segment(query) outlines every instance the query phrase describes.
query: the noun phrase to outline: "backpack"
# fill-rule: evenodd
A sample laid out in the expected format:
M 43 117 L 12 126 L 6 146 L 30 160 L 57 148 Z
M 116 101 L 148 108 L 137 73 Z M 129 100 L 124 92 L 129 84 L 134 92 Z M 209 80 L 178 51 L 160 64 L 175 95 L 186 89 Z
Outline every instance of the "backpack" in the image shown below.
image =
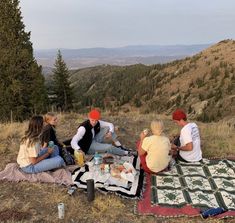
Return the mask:
M 68 165 L 74 165 L 75 163 L 74 159 L 72 155 L 70 153 L 66 148 L 62 148 L 61 151 L 61 156 L 64 160 L 67 166 Z

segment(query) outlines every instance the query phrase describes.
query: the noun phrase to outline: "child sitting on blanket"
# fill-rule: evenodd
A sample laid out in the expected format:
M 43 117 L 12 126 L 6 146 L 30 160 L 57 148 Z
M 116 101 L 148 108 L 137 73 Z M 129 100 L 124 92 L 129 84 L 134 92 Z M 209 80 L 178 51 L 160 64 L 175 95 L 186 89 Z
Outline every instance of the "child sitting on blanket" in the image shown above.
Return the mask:
M 59 156 L 59 151 L 56 145 L 52 147 L 42 148 L 40 136 L 42 131 L 43 125 L 43 116 L 33 116 L 30 120 L 29 124 L 28 129 L 25 133 L 24 137 L 21 140 L 20 148 L 17 159 L 17 162 L 22 170 L 26 173 L 37 173 L 46 171 L 65 166 L 64 160 Z
M 171 157 L 169 153 L 171 149 L 171 145 L 169 140 L 163 133 L 164 125 L 163 127 L 163 122 L 160 120 L 156 120 L 151 122 L 151 130 L 153 134 L 152 136 L 147 136 L 145 132 L 144 131 L 140 133 L 140 140 L 137 146 L 138 146 L 138 154 L 140 158 L 141 164 L 142 169 L 148 173 L 156 173 L 161 171 L 167 168 L 171 159 Z

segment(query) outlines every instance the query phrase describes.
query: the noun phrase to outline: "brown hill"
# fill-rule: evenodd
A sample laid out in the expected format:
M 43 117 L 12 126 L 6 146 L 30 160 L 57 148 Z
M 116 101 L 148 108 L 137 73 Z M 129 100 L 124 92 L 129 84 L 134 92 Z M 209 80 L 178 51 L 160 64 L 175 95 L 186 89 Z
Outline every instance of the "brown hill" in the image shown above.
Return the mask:
M 77 70 L 71 72 L 71 79 L 77 98 L 76 104 L 78 108 L 83 108 L 87 106 L 96 106 L 107 109 L 119 111 L 125 108 L 125 111 L 132 110 L 139 110 L 143 113 L 154 111 L 168 114 L 177 107 L 182 107 L 194 118 L 204 121 L 211 121 L 218 120 L 223 117 L 234 116 L 235 108 L 235 41 L 231 40 L 224 40 L 193 56 L 184 59 L 161 65 L 144 66 L 140 64 L 128 66 L 101 66 Z
M 158 99 L 162 107 L 170 111 L 178 106 L 184 107 L 190 113 L 205 121 L 217 119 L 222 116 L 234 115 L 235 109 L 235 72 L 234 68 L 235 64 L 235 41 L 229 40 L 224 40 L 192 57 L 183 59 L 185 60 L 176 61 L 167 65 L 164 69 L 159 72 L 158 70 L 152 71 L 155 75 L 155 78 L 159 79 L 160 75 L 163 77 L 159 82 L 161 94 L 156 91 L 153 100 L 155 105 Z

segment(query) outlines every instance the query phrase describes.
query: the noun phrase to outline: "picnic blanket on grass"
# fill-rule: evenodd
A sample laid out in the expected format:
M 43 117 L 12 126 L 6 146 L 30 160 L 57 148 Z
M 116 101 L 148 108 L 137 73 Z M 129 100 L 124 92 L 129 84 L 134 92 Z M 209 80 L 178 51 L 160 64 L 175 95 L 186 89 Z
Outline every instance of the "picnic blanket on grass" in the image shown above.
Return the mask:
M 109 174 L 101 175 L 103 174 L 99 173 L 98 176 L 93 173 L 91 168 L 87 165 L 84 166 L 76 169 L 72 174 L 72 177 L 74 185 L 82 189 L 87 189 L 87 185 L 86 180 L 89 179 L 93 178 L 95 182 L 95 188 L 96 188 L 100 191 L 106 193 L 111 192 L 116 194 L 125 198 L 137 199 L 141 197 L 143 188 L 144 180 L 144 171 L 140 169 L 140 160 L 136 157 L 132 156 L 128 157 L 124 156 L 120 158 L 122 161 L 126 161 L 132 164 L 135 169 L 136 169 L 137 173 L 135 177 L 133 182 L 129 181 L 123 181 L 117 178 L 113 177 Z
M 0 172 L 0 180 L 14 181 L 17 182 L 21 181 L 38 182 L 51 183 L 62 184 L 68 186 L 72 184 L 72 180 L 70 171 L 67 169 L 61 168 L 53 171 L 49 171 L 35 174 L 28 174 L 21 171 L 17 163 L 10 163 L 8 164 L 7 164 L 4 170 Z
M 157 216 L 166 216 L 170 217 L 183 216 L 195 216 L 200 214 L 200 211 L 212 208 L 221 207 L 226 209 L 229 211 L 217 216 L 222 218 L 231 216 L 235 216 L 235 161 L 226 159 L 214 160 L 203 159 L 201 162 L 189 163 L 177 162 L 175 166 L 170 171 L 148 176 L 146 189 L 143 200 L 138 202 L 137 207 L 137 212 L 143 214 L 153 214 Z

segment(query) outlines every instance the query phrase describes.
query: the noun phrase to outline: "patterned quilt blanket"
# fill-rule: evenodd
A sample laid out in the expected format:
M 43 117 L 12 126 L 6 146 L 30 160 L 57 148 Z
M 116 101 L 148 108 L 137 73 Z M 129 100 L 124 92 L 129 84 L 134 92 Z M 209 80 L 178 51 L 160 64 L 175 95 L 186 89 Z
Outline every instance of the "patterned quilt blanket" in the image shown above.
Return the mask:
M 188 163 L 178 162 L 170 171 L 151 176 L 151 202 L 152 206 L 157 205 L 176 208 L 185 206 L 186 205 L 190 205 L 195 208 L 200 208 L 201 210 L 216 207 L 221 207 L 233 211 L 235 210 L 235 161 L 229 160 L 210 160 L 204 159 L 200 162 L 194 163 Z
M 112 192 L 116 194 L 126 198 L 137 199 L 141 197 L 143 188 L 144 178 L 144 171 L 140 169 L 140 160 L 136 157 L 132 156 L 128 157 L 129 156 L 122 156 L 124 157 L 120 157 L 119 162 L 128 162 L 132 164 L 135 169 L 136 169 L 137 173 L 134 179 L 134 181 L 123 181 L 111 176 L 108 172 L 108 174 L 101 174 L 99 171 L 97 175 L 94 171 L 94 168 L 90 167 L 89 165 L 85 165 L 85 166 L 74 170 L 72 174 L 72 176 L 73 184 L 79 188 L 86 190 L 87 189 L 87 185 L 86 180 L 89 179 L 93 178 L 95 182 L 95 188 L 102 192 Z

